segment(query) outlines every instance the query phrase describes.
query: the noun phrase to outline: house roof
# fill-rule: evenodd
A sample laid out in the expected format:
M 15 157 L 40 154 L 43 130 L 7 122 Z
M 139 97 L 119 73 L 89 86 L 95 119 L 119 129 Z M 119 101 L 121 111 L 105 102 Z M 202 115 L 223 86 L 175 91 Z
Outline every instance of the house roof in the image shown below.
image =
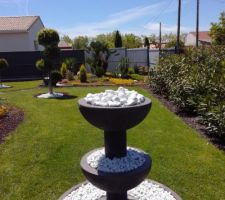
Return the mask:
M 41 18 L 38 16 L 17 16 L 13 17 L 9 16 L 11 17 L 0 17 L 0 33 L 7 33 L 24 32 L 28 32 L 31 27 L 36 21 L 37 20 Z
M 72 49 L 72 44 L 70 44 L 63 40 L 60 40 L 59 44 L 58 42 L 58 47 L 62 49 Z
M 199 41 L 211 42 L 212 40 L 210 36 L 209 35 L 209 31 L 200 31 L 199 34 Z M 196 32 L 190 32 L 190 34 L 194 35 L 196 38 Z

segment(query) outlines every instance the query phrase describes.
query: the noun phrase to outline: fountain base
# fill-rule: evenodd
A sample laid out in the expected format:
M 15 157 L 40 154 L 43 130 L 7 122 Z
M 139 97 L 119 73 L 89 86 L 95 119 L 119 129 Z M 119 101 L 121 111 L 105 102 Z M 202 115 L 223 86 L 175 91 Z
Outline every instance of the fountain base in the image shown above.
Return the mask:
M 128 200 L 137 200 L 141 199 L 154 200 L 159 200 L 157 199 L 164 200 L 164 199 L 171 200 L 182 200 L 180 196 L 178 195 L 173 191 L 164 185 L 152 180 L 148 179 L 144 181 L 134 189 L 128 191 Z M 75 200 L 73 199 L 80 200 L 107 200 L 105 191 L 101 190 L 94 186 L 90 183 L 90 182 L 86 181 L 73 187 L 64 193 L 58 200 Z

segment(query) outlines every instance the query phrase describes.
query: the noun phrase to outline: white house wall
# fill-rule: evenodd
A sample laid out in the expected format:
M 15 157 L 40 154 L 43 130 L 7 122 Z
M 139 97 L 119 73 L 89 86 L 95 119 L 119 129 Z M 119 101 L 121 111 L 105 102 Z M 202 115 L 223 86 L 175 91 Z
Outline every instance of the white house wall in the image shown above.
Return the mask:
M 196 42 L 196 37 L 192 34 L 188 34 L 186 37 L 185 42 L 185 46 L 194 46 Z
M 37 41 L 37 34 L 40 30 L 44 28 L 44 27 L 40 20 L 38 19 L 32 26 L 29 31 L 28 33 L 29 37 L 29 49 L 30 51 L 43 50 L 43 47 L 40 45 L 38 45 L 38 49 L 35 49 L 34 41 Z
M 1 33 L 0 36 L 0 52 L 4 52 L 19 51 L 29 51 L 29 38 L 27 33 Z

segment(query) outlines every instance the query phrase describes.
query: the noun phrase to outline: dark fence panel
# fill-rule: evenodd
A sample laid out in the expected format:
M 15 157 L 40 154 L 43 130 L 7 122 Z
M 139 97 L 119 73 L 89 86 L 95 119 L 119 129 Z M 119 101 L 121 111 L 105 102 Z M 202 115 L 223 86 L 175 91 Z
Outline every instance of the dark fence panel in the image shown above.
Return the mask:
M 4 58 L 8 60 L 9 66 L 8 68 L 2 71 L 2 79 L 5 80 L 29 80 L 35 79 L 42 78 L 44 72 L 37 70 L 35 64 L 38 59 L 42 58 L 42 52 L 38 51 L 34 51 L 36 52 L 0 52 L 0 58 Z M 59 62 L 65 59 L 65 58 L 74 57 L 78 65 L 84 63 L 84 51 L 82 50 L 61 50 L 60 54 L 60 58 L 58 60 Z

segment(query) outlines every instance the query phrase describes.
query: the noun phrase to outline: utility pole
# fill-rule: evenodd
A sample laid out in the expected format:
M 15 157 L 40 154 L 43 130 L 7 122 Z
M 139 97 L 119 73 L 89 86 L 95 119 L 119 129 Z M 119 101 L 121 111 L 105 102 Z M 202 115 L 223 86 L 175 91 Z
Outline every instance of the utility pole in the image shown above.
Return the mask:
M 199 39 L 199 0 L 197 0 L 197 11 L 196 24 L 196 47 L 198 47 Z
M 177 40 L 176 49 L 176 53 L 179 53 L 180 45 L 180 25 L 181 11 L 181 0 L 178 0 L 178 14 L 177 29 Z
M 162 44 L 161 39 L 161 23 L 160 21 L 159 28 L 159 55 L 161 52 L 161 42 Z

